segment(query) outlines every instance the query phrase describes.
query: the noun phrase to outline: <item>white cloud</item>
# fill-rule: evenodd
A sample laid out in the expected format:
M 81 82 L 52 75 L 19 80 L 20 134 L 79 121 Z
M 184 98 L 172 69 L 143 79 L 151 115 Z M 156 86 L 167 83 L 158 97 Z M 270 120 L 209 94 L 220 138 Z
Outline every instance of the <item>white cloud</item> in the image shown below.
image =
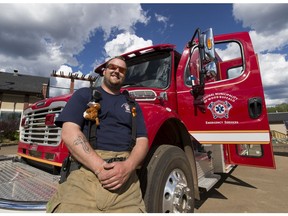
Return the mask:
M 287 71 L 288 65 L 288 63 L 285 58 L 285 55 L 268 53 L 268 54 L 259 55 L 260 68 L 262 72 L 262 80 L 266 85 L 267 87 L 280 85 L 278 86 L 287 85 L 288 87 L 287 82 L 288 84 L 288 78 L 287 74 L 283 73 L 283 72 Z
M 259 57 L 259 61 L 260 69 L 262 76 L 262 81 L 264 85 L 265 96 L 266 100 L 266 104 L 269 106 L 274 106 L 278 104 L 284 103 L 288 103 L 287 97 L 288 87 L 287 82 L 288 84 L 288 78 L 287 73 L 288 63 L 285 58 L 286 55 L 280 54 L 266 53 L 268 54 L 260 54 Z
M 120 34 L 119 33 L 116 38 L 110 41 L 105 44 L 104 48 L 108 56 L 108 58 L 116 56 L 120 54 L 124 53 L 145 47 L 154 45 L 152 44 L 154 43 L 150 40 L 146 40 L 142 38 L 137 36 L 138 35 L 131 34 L 128 32 Z
M 163 22 L 165 25 L 167 23 L 169 19 L 166 17 L 162 15 L 155 13 L 155 17 L 158 22 Z
M 134 27 L 137 22 L 146 25 L 149 19 L 141 8 L 140 4 L 1 4 L 0 23 L 0 41 L 1 47 L 0 52 L 0 56 L 5 58 L 0 58 L 0 67 L 6 69 L 6 71 L 12 71 L 17 68 L 20 73 L 47 76 L 53 71 L 63 64 L 68 64 L 75 67 L 79 64 L 75 56 L 83 50 L 85 45 L 95 33 L 98 30 L 103 30 L 106 40 L 116 31 L 123 31 L 134 32 Z
M 235 19 L 243 23 L 243 27 L 248 27 L 256 31 L 260 34 L 266 35 L 275 34 L 279 33 L 280 30 L 288 28 L 288 24 L 287 20 L 288 16 L 287 12 L 288 10 L 288 4 L 281 4 L 273 3 L 275 4 L 268 3 L 264 4 L 264 3 L 258 4 L 260 3 L 252 4 L 244 4 L 240 3 L 233 5 L 233 14 Z
M 119 30 L 127 31 L 133 33 L 134 33 L 134 28 L 136 23 L 142 23 L 146 25 L 149 22 L 150 18 L 146 16 L 146 12 L 143 11 L 140 5 L 141 4 L 109 4 L 105 7 L 101 8 L 97 11 L 103 15 L 100 15 L 101 19 L 101 28 L 105 31 L 106 40 L 111 33 L 112 32 L 113 34 L 113 29 L 116 28 Z
M 257 53 L 264 52 L 278 52 L 282 50 L 288 43 L 288 27 L 287 29 L 283 29 L 270 35 L 266 35 L 259 33 L 256 31 L 250 31 L 249 34 L 253 43 L 254 48 Z
M 167 28 L 168 23 L 169 19 L 169 18 L 159 14 L 156 13 L 154 14 L 157 22 L 162 23 L 164 24 L 164 28 L 160 28 L 157 30 L 163 34 Z M 173 24 L 170 24 L 169 27 L 173 27 Z
M 249 33 L 256 53 L 258 53 L 260 69 L 261 71 L 266 103 L 267 106 L 274 106 L 282 102 L 288 103 L 288 89 L 287 85 L 288 79 L 288 69 L 287 54 L 283 50 L 287 49 L 288 41 L 288 12 L 287 14 L 288 4 L 233 4 L 233 15 L 236 20 L 243 23 L 243 27 L 247 27 L 251 29 Z

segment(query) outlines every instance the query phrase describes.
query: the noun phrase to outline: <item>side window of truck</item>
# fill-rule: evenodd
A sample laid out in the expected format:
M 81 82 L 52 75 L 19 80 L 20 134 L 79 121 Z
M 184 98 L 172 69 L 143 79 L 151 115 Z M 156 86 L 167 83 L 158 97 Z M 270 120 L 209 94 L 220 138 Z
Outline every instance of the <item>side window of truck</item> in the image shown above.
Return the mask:
M 194 48 L 192 52 L 190 60 L 187 62 L 185 70 L 184 75 L 185 84 L 188 86 L 192 86 L 192 81 L 194 86 L 195 85 L 199 84 L 199 75 L 200 69 L 199 56 L 199 52 L 198 48 Z
M 222 80 L 231 79 L 239 76 L 243 73 L 244 69 L 244 65 L 243 61 L 244 57 L 240 44 L 236 42 L 232 41 L 230 42 L 226 42 L 215 44 L 215 49 L 217 61 L 217 76 L 211 80 L 208 76 L 205 80 L 206 83 L 216 82 Z M 187 62 L 185 70 L 185 75 L 184 73 L 186 85 L 191 86 L 193 81 L 195 85 L 199 84 L 199 74 L 200 70 L 199 55 L 199 51 L 196 47 L 192 52 L 191 56 L 190 61 Z
M 243 59 L 244 58 L 242 50 L 240 44 L 236 42 L 224 42 L 226 43 L 221 43 L 215 44 L 215 49 L 218 61 L 218 65 L 217 65 L 219 80 L 222 80 L 234 78 L 240 76 L 243 72 L 244 68 Z

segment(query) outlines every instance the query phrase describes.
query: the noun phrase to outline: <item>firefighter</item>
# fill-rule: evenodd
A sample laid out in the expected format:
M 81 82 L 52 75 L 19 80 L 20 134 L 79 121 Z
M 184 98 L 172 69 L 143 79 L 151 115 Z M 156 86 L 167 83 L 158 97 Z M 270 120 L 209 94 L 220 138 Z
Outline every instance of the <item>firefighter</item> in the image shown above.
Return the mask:
M 81 88 L 74 93 L 69 101 L 56 121 L 55 124 L 62 127 L 62 131 L 61 136 L 71 154 L 71 160 L 80 164 L 79 168 L 71 172 L 68 177 L 63 183 L 59 184 L 57 191 L 47 204 L 47 212 L 82 212 L 137 213 L 146 212 L 141 192 L 139 179 L 136 174 L 136 169 L 141 163 L 145 157 L 148 151 L 148 143 L 147 132 L 142 112 L 139 105 L 134 101 L 133 105 L 128 103 L 127 95 L 120 93 L 120 89 L 124 81 L 127 70 L 126 61 L 121 57 L 114 57 L 108 61 L 103 72 L 103 80 L 101 86 L 96 89 L 98 93 L 98 100 L 91 96 L 93 91 L 89 88 Z M 99 119 L 99 125 L 84 118 L 83 114 L 87 108 L 87 104 L 92 101 L 99 102 L 100 106 L 97 115 Z M 136 126 L 133 126 L 132 122 L 136 122 Z

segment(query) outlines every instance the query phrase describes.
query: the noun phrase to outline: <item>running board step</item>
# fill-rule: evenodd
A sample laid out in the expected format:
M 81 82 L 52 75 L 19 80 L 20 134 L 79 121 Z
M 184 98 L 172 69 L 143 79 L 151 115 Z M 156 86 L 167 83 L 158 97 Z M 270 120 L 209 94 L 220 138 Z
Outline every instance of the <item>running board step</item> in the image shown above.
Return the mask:
M 218 182 L 221 177 L 221 176 L 214 173 L 214 169 L 213 162 L 211 157 L 209 157 L 207 153 L 202 153 L 198 152 L 196 155 L 196 164 L 198 180 L 198 187 L 205 189 L 207 191 L 208 191 Z
M 203 177 L 199 179 L 198 180 L 198 185 L 200 188 L 204 188 L 207 192 L 208 191 L 220 180 L 221 176 L 216 174 L 211 174 L 208 176 Z

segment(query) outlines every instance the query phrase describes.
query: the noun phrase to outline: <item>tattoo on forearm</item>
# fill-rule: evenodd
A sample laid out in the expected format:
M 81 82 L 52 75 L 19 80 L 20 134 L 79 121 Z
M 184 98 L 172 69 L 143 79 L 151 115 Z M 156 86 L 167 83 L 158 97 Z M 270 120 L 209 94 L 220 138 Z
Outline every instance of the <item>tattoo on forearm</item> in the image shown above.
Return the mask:
M 82 145 L 83 150 L 87 153 L 90 153 L 90 150 L 89 145 L 90 145 L 86 138 L 82 136 L 78 136 L 74 141 L 74 145 L 76 146 L 78 145 Z

